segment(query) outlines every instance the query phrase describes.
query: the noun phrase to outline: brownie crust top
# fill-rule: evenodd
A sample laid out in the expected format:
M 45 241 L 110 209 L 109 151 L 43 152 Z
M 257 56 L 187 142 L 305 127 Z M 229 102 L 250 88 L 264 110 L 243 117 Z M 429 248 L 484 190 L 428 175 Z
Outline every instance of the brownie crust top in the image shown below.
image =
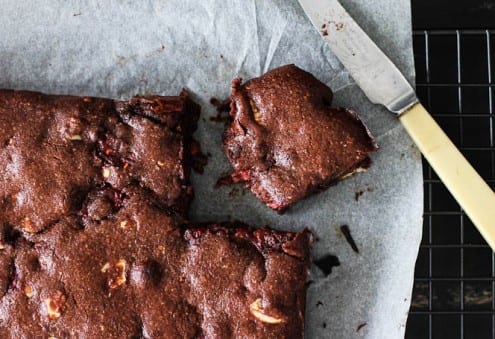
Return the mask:
M 183 138 L 194 131 L 200 108 L 190 101 L 186 92 L 177 97 L 137 97 L 125 102 L 89 97 L 53 96 L 24 91 L 0 90 L 0 181 L 0 224 L 19 225 L 27 232 L 35 233 L 66 216 L 79 213 L 88 202 L 87 198 L 95 188 L 110 186 L 117 192 L 132 183 L 145 188 L 156 196 L 157 200 L 165 206 L 185 210 L 190 190 L 187 178 L 189 170 L 183 165 L 188 141 Z
M 290 64 L 273 70 L 242 85 L 241 79 L 235 79 L 232 84 L 231 109 L 230 113 L 232 121 L 224 135 L 224 150 L 234 169 L 233 180 L 245 183 L 257 197 L 266 203 L 271 208 L 282 211 L 312 192 L 324 189 L 360 167 L 365 167 L 369 162 L 368 154 L 378 148 L 367 129 L 355 113 L 347 109 L 332 107 L 333 94 L 331 89 L 310 74 Z
M 0 338 L 241 338 L 301 338 L 304 334 L 304 316 L 311 236 L 309 232 L 294 233 L 262 229 L 254 230 L 240 223 L 225 225 L 191 225 L 186 216 L 192 192 L 188 179 L 191 165 L 192 136 L 200 108 L 190 100 L 186 92 L 177 97 L 137 97 L 123 102 L 106 99 L 53 96 L 30 92 L 0 90 Z
M 28 337 L 33 334 L 63 338 L 81 337 L 138 338 L 302 338 L 304 334 L 304 315 L 307 271 L 309 266 L 310 233 L 306 232 L 295 234 L 266 230 L 250 230 L 243 224 L 203 226 L 184 230 L 175 216 L 170 216 L 145 198 L 145 194 L 137 189 L 126 191 L 126 197 L 120 209 L 99 222 L 89 221 L 83 230 L 72 227 L 70 220 L 61 221 L 42 233 L 26 237 L 19 234 L 8 239 L 0 257 L 3 275 L 0 279 L 0 337 L 5 338 Z

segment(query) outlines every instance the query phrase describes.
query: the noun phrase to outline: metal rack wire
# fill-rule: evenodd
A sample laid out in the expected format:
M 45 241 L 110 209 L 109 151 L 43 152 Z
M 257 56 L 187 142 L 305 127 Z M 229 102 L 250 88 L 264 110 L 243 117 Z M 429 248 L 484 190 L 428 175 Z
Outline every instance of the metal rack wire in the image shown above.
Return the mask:
M 495 338 L 495 259 L 493 253 L 428 164 L 424 161 L 424 189 L 425 195 L 423 237 L 417 262 L 412 303 L 405 338 L 454 338 Z M 417 91 L 420 99 L 454 142 L 487 182 L 495 189 L 495 149 L 494 116 L 495 40 L 495 30 L 438 30 L 434 31 L 414 31 L 413 36 L 417 78 Z

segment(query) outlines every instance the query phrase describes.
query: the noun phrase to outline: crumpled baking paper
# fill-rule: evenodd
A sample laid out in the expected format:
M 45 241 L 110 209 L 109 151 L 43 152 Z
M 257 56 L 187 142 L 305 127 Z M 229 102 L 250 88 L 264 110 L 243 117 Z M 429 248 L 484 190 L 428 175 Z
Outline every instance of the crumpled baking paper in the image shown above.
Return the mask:
M 393 115 L 370 103 L 318 35 L 296 0 L 255 0 L 227 1 L 209 0 L 125 1 L 3 0 L 0 13 L 0 87 L 33 90 L 56 94 L 90 95 L 125 99 L 136 94 L 176 94 L 185 86 L 204 108 L 196 136 L 211 157 L 203 175 L 194 175 L 193 180 L 196 196 L 190 213 L 193 220 L 204 221 L 236 219 L 255 225 L 267 225 L 286 230 L 311 229 L 319 240 L 315 243 L 313 253 L 315 260 L 332 253 L 341 262 L 327 277 L 316 265 L 312 268 L 307 305 L 306 333 L 308 338 L 403 338 L 413 280 L 413 271 L 421 234 L 422 202 L 422 176 L 420 155 Z M 247 79 L 289 62 L 311 72 L 335 90 L 335 103 L 356 110 L 377 138 L 381 148 L 373 157 L 373 165 L 370 169 L 299 203 L 281 217 L 238 187 L 213 189 L 216 180 L 231 170 L 220 147 L 223 124 L 209 120 L 217 111 L 208 103 L 211 97 L 228 98 L 231 78 L 240 76 Z M 409 0 L 342 0 L 342 4 L 413 83 L 414 77 Z M 337 229 L 342 224 L 347 224 L 360 251 L 355 253 Z

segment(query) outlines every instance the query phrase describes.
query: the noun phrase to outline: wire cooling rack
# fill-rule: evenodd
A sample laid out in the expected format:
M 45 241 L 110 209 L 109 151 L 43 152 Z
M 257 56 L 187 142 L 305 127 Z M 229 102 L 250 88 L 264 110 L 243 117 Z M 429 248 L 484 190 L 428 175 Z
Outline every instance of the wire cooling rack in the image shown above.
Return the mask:
M 494 254 L 428 164 L 423 162 L 425 194 L 423 236 L 416 267 L 412 303 L 406 331 L 406 338 L 454 339 L 495 338 L 495 265 Z M 444 130 L 485 180 L 495 189 L 495 144 L 494 123 L 495 35 L 495 30 L 428 30 L 414 32 L 413 37 L 416 68 L 417 91 L 420 99 Z

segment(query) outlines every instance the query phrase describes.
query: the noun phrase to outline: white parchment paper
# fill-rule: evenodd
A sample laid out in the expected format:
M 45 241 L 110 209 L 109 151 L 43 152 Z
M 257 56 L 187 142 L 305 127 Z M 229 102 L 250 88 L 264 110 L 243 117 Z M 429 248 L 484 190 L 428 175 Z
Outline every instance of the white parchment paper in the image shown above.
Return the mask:
M 422 199 L 422 179 L 420 155 L 394 117 L 383 109 L 369 103 L 311 25 L 296 0 L 253 0 L 231 1 L 207 0 L 128 1 L 0 0 L 0 87 L 35 90 L 50 93 L 126 98 L 136 94 L 177 94 L 184 85 L 204 108 L 196 136 L 205 151 L 212 155 L 204 175 L 192 177 L 196 194 L 190 215 L 196 221 L 237 219 L 256 225 L 268 224 L 276 228 L 290 230 L 311 229 L 319 239 L 313 248 L 316 259 L 328 254 L 336 255 L 341 263 L 327 278 L 316 266 L 312 269 L 307 306 L 307 338 L 403 338 L 410 300 L 414 265 L 421 235 Z M 209 120 L 217 112 L 208 102 L 211 97 L 226 98 L 229 94 L 231 78 L 241 76 L 247 79 L 286 63 L 294 63 L 311 72 L 336 90 L 336 103 L 356 110 L 377 138 L 382 149 L 372 157 L 374 164 L 368 172 L 357 175 L 324 192 L 299 203 L 282 217 L 261 204 L 249 192 L 233 194 L 232 188 L 213 189 L 215 180 L 230 169 L 220 147 L 223 125 Z M 344 6 L 412 82 L 414 77 L 411 41 L 409 0 L 341 0 Z M 348 224 L 361 253 L 356 254 L 336 230 L 342 224 Z M 366 191 L 357 202 L 354 193 L 361 190 Z M 357 331 L 359 324 L 367 325 Z

